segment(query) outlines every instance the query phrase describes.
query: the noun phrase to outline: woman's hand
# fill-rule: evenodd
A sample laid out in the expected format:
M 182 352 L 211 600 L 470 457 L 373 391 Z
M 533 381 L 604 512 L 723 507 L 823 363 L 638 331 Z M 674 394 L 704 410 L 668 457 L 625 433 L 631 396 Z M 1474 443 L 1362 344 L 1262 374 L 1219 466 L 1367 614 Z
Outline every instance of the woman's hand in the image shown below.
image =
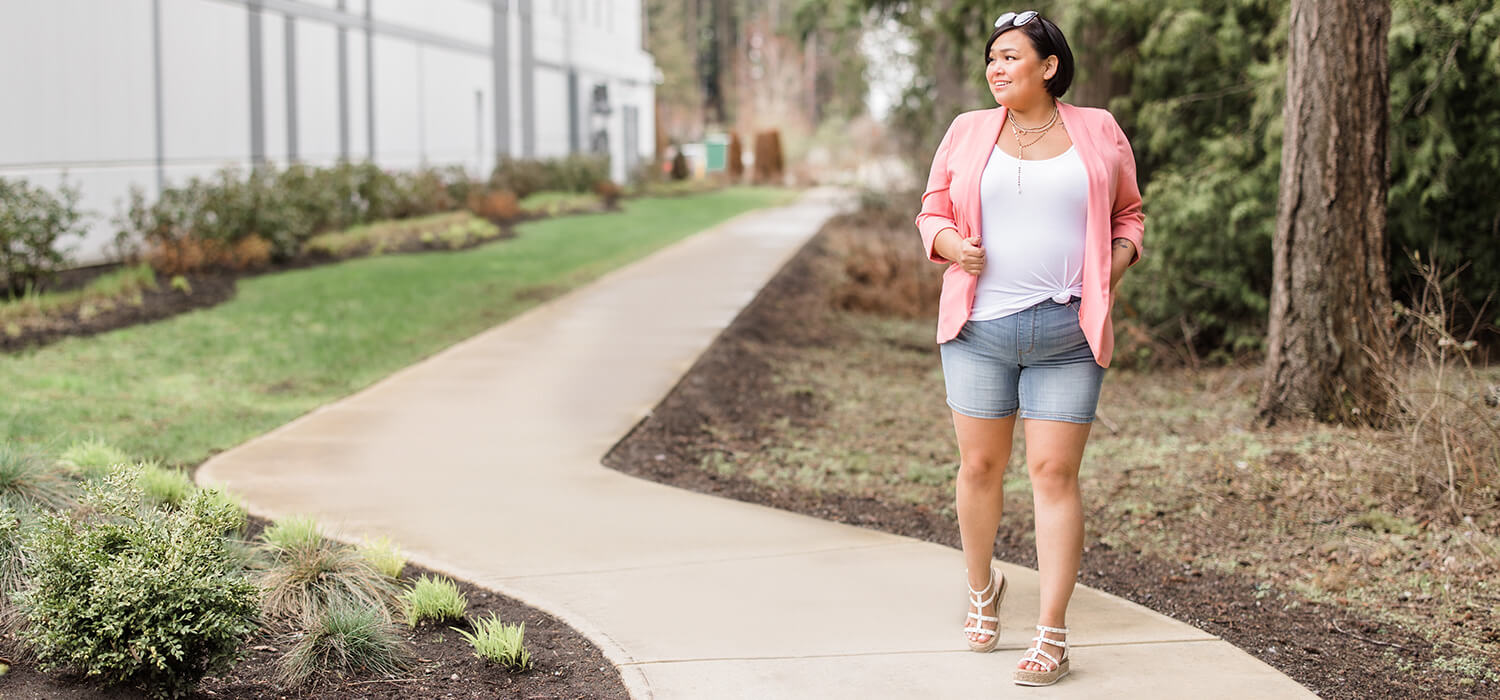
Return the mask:
M 978 237 L 961 238 L 957 230 L 949 228 L 940 232 L 934 244 L 937 253 L 951 262 L 958 263 L 965 272 L 974 275 L 979 275 L 983 270 L 985 263 L 985 252 Z

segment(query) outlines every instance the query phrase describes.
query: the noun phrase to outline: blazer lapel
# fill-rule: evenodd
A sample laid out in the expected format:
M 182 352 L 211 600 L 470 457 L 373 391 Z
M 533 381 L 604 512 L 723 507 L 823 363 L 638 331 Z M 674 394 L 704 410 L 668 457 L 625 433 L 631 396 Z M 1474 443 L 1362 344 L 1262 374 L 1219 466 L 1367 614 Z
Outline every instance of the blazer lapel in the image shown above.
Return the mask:
M 971 225 L 971 235 L 982 238 L 982 197 L 981 184 L 983 172 L 991 156 L 1003 126 L 1006 110 L 1004 106 L 997 107 L 983 112 L 981 120 L 972 133 L 973 140 L 971 158 L 968 169 L 973 179 L 969 186 L 969 201 L 966 207 Z

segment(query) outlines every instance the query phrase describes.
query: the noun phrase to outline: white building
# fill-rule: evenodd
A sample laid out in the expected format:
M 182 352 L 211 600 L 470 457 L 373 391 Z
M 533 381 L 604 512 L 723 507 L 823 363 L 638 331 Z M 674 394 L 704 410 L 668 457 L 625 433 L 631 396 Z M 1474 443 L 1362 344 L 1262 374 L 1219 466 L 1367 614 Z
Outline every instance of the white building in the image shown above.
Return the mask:
M 153 199 L 161 187 L 234 164 L 332 164 L 342 158 L 373 161 L 389 169 L 462 163 L 476 176 L 490 171 L 499 156 L 550 157 L 583 151 L 609 152 L 616 180 L 654 153 L 654 61 L 644 50 L 642 0 L 0 0 L 0 177 L 21 178 L 52 189 L 63 175 L 80 189 L 95 226 L 75 256 L 81 263 L 101 259 L 130 186 L 139 186 Z

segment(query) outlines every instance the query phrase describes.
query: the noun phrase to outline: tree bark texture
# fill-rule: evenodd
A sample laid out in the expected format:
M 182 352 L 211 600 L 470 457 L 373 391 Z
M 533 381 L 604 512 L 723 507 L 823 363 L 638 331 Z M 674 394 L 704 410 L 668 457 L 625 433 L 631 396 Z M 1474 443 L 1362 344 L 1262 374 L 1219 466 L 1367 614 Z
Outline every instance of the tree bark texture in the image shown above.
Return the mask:
M 1392 344 L 1391 295 L 1384 262 L 1388 156 L 1388 85 L 1387 38 L 1390 22 L 1389 0 L 1292 0 L 1278 212 L 1273 248 L 1274 259 L 1266 374 L 1257 410 L 1264 425 L 1292 416 L 1349 424 L 1379 424 L 1387 417 L 1392 393 L 1391 377 Z

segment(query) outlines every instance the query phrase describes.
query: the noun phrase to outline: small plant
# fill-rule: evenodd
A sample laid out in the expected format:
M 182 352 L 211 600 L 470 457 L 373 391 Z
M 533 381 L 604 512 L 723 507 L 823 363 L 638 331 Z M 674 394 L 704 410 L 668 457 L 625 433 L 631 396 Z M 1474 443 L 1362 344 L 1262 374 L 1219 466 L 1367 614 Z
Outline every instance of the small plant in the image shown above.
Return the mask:
M 344 678 L 357 673 L 369 673 L 379 676 L 390 676 L 408 668 L 410 653 L 403 643 L 397 630 L 376 609 L 340 604 L 329 608 L 316 617 L 311 627 L 278 663 L 278 682 L 287 687 L 296 687 L 327 678 Z
M 348 604 L 377 610 L 389 619 L 389 608 L 396 602 L 397 588 L 394 582 L 379 571 L 353 547 L 322 538 L 312 520 L 295 518 L 278 522 L 261 533 L 263 551 L 268 555 L 269 563 L 261 578 L 264 612 L 271 617 L 284 620 L 312 619 L 318 617 L 335 605 Z
M 207 673 L 228 663 L 256 625 L 256 589 L 235 567 L 221 534 L 236 516 L 204 493 L 195 494 L 175 511 L 140 506 L 143 495 L 136 485 L 140 470 L 132 466 L 86 486 L 83 504 L 91 516 L 81 521 L 57 512 L 41 515 L 30 544 L 36 558 L 26 570 L 32 587 L 17 596 L 17 604 L 31 622 L 25 636 L 46 667 L 67 666 L 86 676 L 99 677 L 110 683 L 145 685 L 156 697 L 181 697 Z
M 416 582 L 400 599 L 405 610 L 408 626 L 415 627 L 424 620 L 443 622 L 461 620 L 467 608 L 467 599 L 452 581 L 445 579 L 423 575 Z
M 452 628 L 470 643 L 478 657 L 501 665 L 514 671 L 525 671 L 532 667 L 531 656 L 524 646 L 524 623 L 513 625 L 503 623 L 493 612 L 489 617 L 474 620 L 474 633 Z
M 48 283 L 66 260 L 62 243 L 69 238 L 82 236 L 86 231 L 85 214 L 77 207 L 81 195 L 78 189 L 64 182 L 55 194 L 18 179 L 0 178 L 0 298 Z
M 0 506 L 10 509 L 25 520 L 36 511 L 67 509 L 74 504 L 74 485 L 61 470 L 35 456 L 18 452 L 7 446 L 0 446 Z
M 100 440 L 88 439 L 71 445 L 62 454 L 58 462 L 60 466 L 86 479 L 100 479 L 108 475 L 114 466 L 131 463 L 129 457 L 122 451 Z
M 392 579 L 398 580 L 407 562 L 405 555 L 388 537 L 381 537 L 371 540 L 367 540 L 360 549 L 360 554 L 384 575 Z
M 147 502 L 156 506 L 178 507 L 197 491 L 197 487 L 185 473 L 179 470 L 163 467 L 157 462 L 147 462 L 139 465 L 139 475 L 137 484 L 141 489 Z

